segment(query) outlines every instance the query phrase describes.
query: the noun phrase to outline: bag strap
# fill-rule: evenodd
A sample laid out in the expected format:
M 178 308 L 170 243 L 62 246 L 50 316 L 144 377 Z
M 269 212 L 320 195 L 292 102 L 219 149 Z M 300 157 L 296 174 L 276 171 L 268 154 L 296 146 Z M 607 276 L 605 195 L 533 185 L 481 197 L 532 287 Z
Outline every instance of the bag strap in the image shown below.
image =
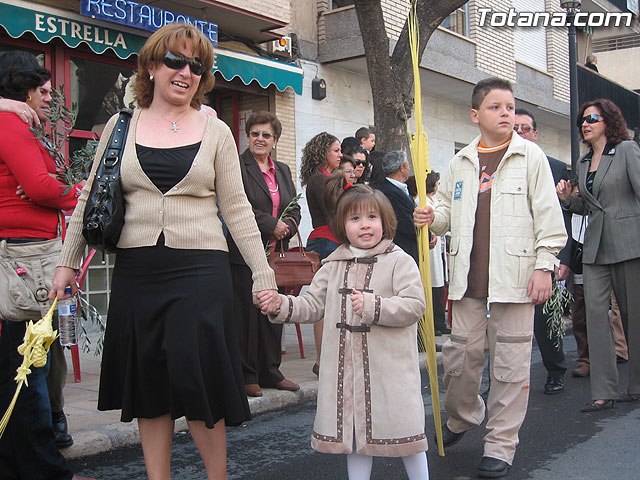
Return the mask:
M 285 220 L 290 220 L 294 225 L 296 230 L 296 234 L 298 239 L 299 249 L 300 247 L 301 256 L 306 256 L 306 251 L 302 242 L 301 236 L 299 230 L 298 224 L 296 222 L 293 218 L 290 217 Z M 280 255 L 284 257 L 284 252 L 283 241 L 282 239 L 278 242 L 280 242 Z
M 120 160 L 128 132 L 129 126 L 133 111 L 130 109 L 121 109 L 119 116 L 113 129 L 107 146 L 103 154 L 101 162 L 96 175 L 118 175 L 120 168 Z

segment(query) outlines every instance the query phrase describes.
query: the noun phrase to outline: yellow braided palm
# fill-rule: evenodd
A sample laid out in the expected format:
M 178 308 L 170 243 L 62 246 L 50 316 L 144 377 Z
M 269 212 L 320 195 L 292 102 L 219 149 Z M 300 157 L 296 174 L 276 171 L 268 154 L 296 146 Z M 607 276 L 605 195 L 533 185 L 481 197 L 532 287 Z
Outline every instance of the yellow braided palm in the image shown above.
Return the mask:
M 57 300 L 55 300 L 48 312 L 44 317 L 34 324 L 32 320 L 28 322 L 24 337 L 24 341 L 18 348 L 18 352 L 24 357 L 22 364 L 18 367 L 15 379 L 17 383 L 17 389 L 12 400 L 0 422 L 0 437 L 4 433 L 22 387 L 25 383 L 28 387 L 28 381 L 27 377 L 31 372 L 30 367 L 32 366 L 40 368 L 46 365 L 48 351 L 52 342 L 57 338 L 57 331 L 54 331 L 52 325 L 52 319 Z
M 439 455 L 444 457 L 444 449 L 442 441 L 442 424 L 440 408 L 439 388 L 435 344 L 435 334 L 433 322 L 433 311 L 432 286 L 429 250 L 429 228 L 421 227 L 418 231 L 419 265 L 427 305 L 425 313 L 419 324 L 419 337 L 425 347 L 427 366 L 429 376 L 436 433 Z M 421 88 L 419 65 L 419 37 L 415 1 L 409 13 L 408 22 L 409 40 L 413 67 L 414 85 L 414 105 L 415 133 L 409 138 L 415 177 L 420 207 L 424 208 L 426 204 L 426 177 L 431 171 L 429 159 L 428 139 L 423 127 L 422 119 Z

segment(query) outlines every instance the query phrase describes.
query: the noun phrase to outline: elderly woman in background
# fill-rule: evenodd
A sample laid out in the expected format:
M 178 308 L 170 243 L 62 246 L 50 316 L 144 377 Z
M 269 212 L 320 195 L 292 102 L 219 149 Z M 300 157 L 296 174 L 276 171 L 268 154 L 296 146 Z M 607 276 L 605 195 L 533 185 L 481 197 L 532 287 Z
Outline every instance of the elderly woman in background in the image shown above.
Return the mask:
M 356 162 L 352 157 L 347 155 L 343 155 L 340 162 L 339 168 L 342 172 L 344 176 L 345 181 L 350 184 L 355 184 L 357 179 L 356 178 Z
M 281 135 L 282 125 L 276 116 L 271 113 L 262 111 L 248 116 L 245 128 L 248 140 L 248 147 L 240 156 L 240 165 L 245 192 L 252 207 L 261 236 L 263 245 L 278 252 L 282 241 L 284 250 L 288 250 L 288 243 L 300 221 L 300 209 L 297 205 L 287 212 L 287 218 L 281 219 L 282 214 L 296 194 L 289 167 L 283 163 L 272 159 L 271 155 Z M 280 372 L 282 325 L 272 324 L 252 303 L 252 286 L 251 271 L 246 264 L 233 239 L 228 238 L 229 256 L 233 281 L 234 303 L 246 393 L 255 397 L 262 396 L 261 386 L 293 391 L 299 390 L 300 386 L 289 380 Z
M 0 56 L 0 96 L 4 97 L 0 105 L 0 167 L 0 249 L 9 256 L 15 248 L 26 253 L 31 245 L 37 248 L 47 242 L 60 243 L 60 234 L 64 227 L 60 211 L 74 208 L 83 182 L 65 193 L 64 184 L 55 178 L 56 163 L 28 128 L 34 112 L 40 121 L 46 121 L 46 113 L 51 97 L 50 71 L 40 67 L 36 58 L 31 54 L 24 52 L 2 52 Z M 43 367 L 31 367 L 31 372 L 16 404 L 6 430 L 0 439 L 0 469 L 3 478 L 31 479 L 36 478 L 60 479 L 81 478 L 73 475 L 69 465 L 56 448 L 56 438 L 52 420 L 52 413 L 46 379 L 51 366 L 51 358 L 55 353 L 61 384 L 55 386 L 56 394 L 61 398 L 66 372 L 62 348 L 58 342 L 53 344 L 47 364 Z M 25 335 L 26 322 L 3 317 L 0 341 L 0 411 L 5 412 L 15 391 L 14 376 L 23 359 L 17 350 Z M 56 264 L 61 246 L 55 245 L 55 258 L 47 260 Z M 55 416 L 64 416 L 61 405 Z M 65 433 L 67 442 L 71 437 Z M 44 281 L 49 286 L 50 278 Z
M 226 478 L 226 425 L 240 425 L 250 417 L 238 347 L 228 249 L 215 200 L 240 251 L 252 271 L 254 292 L 277 288 L 274 275 L 267 262 L 252 209 L 242 188 L 237 188 L 241 173 L 234 139 L 229 128 L 221 120 L 198 111 L 213 85 L 213 46 L 199 29 L 182 22 L 162 27 L 150 36 L 140 51 L 134 89 L 139 108 L 134 110 L 121 159 L 121 181 L 126 208 L 124 224 L 118 244 L 103 352 L 98 410 L 122 409 L 121 420 L 127 422 L 137 418 L 148 477 L 152 480 L 170 478 L 170 458 L 175 419 L 185 416 L 209 478 Z M 85 245 L 82 233 L 82 218 L 95 172 L 117 119 L 114 115 L 105 128 L 87 185 L 73 215 L 49 297 L 65 298 L 64 289 L 69 286 L 76 290 L 74 279 Z
M 308 141 L 303 149 L 300 175 L 302 187 L 306 185 L 306 198 L 312 221 L 313 230 L 307 240 L 307 249 L 318 253 L 320 260 L 324 259 L 341 244 L 329 228 L 327 214 L 324 207 L 322 194 L 325 183 L 331 172 L 339 167 L 342 155 L 340 142 L 336 137 L 326 132 L 321 132 Z M 322 339 L 323 321 L 314 324 L 314 336 L 316 347 L 316 361 L 312 368 L 314 373 L 318 376 Z
M 640 401 L 640 297 L 637 293 L 637 286 L 640 281 L 640 250 L 637 245 L 640 234 L 640 147 L 628 137 L 626 123 L 619 108 L 611 100 L 599 99 L 582 104 L 579 116 L 580 137 L 590 148 L 589 152 L 579 160 L 576 166 L 580 193 L 573 195 L 570 181 L 560 181 L 557 186 L 558 195 L 565 207 L 574 213 L 588 215 L 589 225 L 585 232 L 583 252 L 583 276 L 589 350 L 592 401 L 582 408 L 583 412 L 599 411 L 616 401 Z M 619 396 L 615 348 L 611 326 L 608 319 L 609 302 L 612 288 L 619 303 L 623 324 L 628 330 L 629 363 L 628 390 Z

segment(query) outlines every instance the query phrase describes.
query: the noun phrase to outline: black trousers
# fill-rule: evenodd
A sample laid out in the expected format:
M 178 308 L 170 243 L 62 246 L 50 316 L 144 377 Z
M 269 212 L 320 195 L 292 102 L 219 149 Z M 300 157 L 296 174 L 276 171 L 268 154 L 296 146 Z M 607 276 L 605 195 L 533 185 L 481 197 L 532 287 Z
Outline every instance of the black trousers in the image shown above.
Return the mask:
M 565 374 L 566 368 L 565 358 L 563 348 L 563 339 L 555 337 L 549 339 L 547 323 L 549 315 L 543 313 L 543 308 L 544 304 L 540 304 L 535 306 L 534 325 L 534 333 L 542 358 L 544 366 L 550 376 L 560 376 Z M 556 339 L 559 341 L 559 349 L 555 347 Z
M 0 440 L 0 480 L 71 480 L 73 473 L 65 458 L 61 455 L 56 447 L 50 407 L 45 377 L 49 371 L 49 360 L 43 368 L 31 367 L 31 373 L 27 376 L 28 384 L 23 386 L 16 403 L 6 429 Z M 23 341 L 27 322 L 13 322 L 3 321 L 0 336 L 0 415 L 4 414 L 16 390 L 17 385 L 14 379 L 17 367 L 22 363 L 23 358 L 16 349 Z
M 248 266 L 231 264 L 231 269 L 233 284 L 235 314 L 240 351 L 245 384 L 258 384 L 262 386 L 272 386 L 284 379 L 284 375 L 279 370 L 281 362 L 281 343 L 283 324 L 272 324 L 265 315 L 261 314 L 258 308 L 254 306 L 252 299 L 252 278 L 251 271 Z

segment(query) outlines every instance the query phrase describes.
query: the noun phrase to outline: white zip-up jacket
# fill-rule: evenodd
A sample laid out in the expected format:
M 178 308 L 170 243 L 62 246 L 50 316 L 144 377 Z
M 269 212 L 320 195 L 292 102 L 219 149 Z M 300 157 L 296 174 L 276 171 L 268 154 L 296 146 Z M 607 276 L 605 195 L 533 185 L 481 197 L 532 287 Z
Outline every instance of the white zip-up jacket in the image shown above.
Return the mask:
M 503 303 L 528 303 L 527 287 L 534 269 L 552 271 L 559 263 L 556 256 L 566 243 L 567 236 L 550 166 L 544 153 L 536 144 L 522 138 L 514 132 L 508 148 L 496 171 L 491 192 L 488 301 Z M 460 151 L 450 162 L 447 176 L 437 195 L 440 202 L 434 211 L 436 215 L 430 229 L 438 236 L 451 230 L 449 300 L 459 300 L 464 296 L 467 286 L 479 186 L 478 136 L 472 143 Z

